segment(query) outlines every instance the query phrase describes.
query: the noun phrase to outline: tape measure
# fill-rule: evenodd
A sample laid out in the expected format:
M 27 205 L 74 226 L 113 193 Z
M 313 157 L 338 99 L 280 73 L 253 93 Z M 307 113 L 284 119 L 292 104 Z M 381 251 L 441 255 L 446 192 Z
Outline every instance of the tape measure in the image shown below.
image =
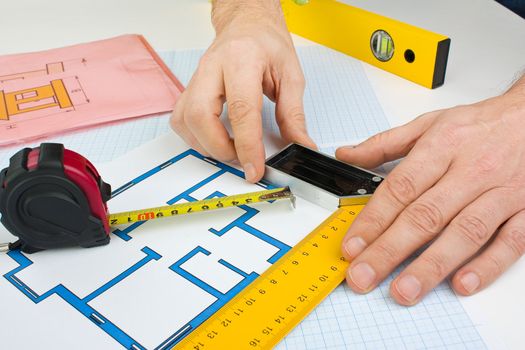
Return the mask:
M 254 192 L 223 197 L 207 199 L 199 201 L 170 205 L 119 213 L 109 214 L 108 219 L 110 226 L 133 223 L 133 222 L 151 220 L 165 217 L 182 215 L 192 213 L 208 211 L 236 206 L 247 205 L 283 199 L 290 199 L 295 208 L 295 198 L 289 188 L 278 188 L 274 189 Z
M 23 149 L 11 157 L 9 167 L 0 171 L 0 211 L 2 224 L 15 236 L 19 238 L 17 242 L 0 245 L 0 251 L 18 249 L 27 253 L 34 253 L 42 250 L 74 246 L 93 247 L 108 244 L 110 240 L 110 226 L 213 210 L 231 207 L 290 198 L 295 206 L 295 198 L 288 188 L 280 188 L 237 195 L 125 212 L 112 214 L 108 214 L 107 202 L 111 197 L 111 186 L 105 183 L 93 165 L 81 155 L 65 148 L 62 144 L 44 143 L 40 147 Z
M 350 264 L 341 256 L 341 242 L 351 224 L 363 206 L 359 205 L 340 208 L 247 287 L 198 328 L 177 345 L 174 349 L 202 350 L 211 349 L 269 349 L 273 347 L 298 324 L 331 292 L 344 280 L 346 268 Z
M 316 42 L 344 53 L 421 85 L 432 89 L 441 86 L 444 82 L 450 44 L 451 40 L 447 36 L 436 33 L 345 4 L 335 0 L 281 0 L 282 7 L 289 30 L 294 33 Z

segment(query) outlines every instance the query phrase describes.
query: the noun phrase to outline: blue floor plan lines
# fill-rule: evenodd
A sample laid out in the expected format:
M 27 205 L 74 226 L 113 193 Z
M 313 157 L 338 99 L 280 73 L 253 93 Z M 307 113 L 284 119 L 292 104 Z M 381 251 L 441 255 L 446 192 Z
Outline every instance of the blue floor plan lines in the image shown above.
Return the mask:
M 9 257 L 19 266 L 4 274 L 4 278 L 26 298 L 39 305 L 52 295 L 57 296 L 77 311 L 79 316 L 86 318 L 123 348 L 132 349 L 170 349 L 230 300 L 267 268 L 285 254 L 302 235 L 308 233 L 309 227 L 299 229 L 299 235 L 287 237 L 285 230 L 267 228 L 260 222 L 268 222 L 264 215 L 268 212 L 288 211 L 292 208 L 276 208 L 287 203 L 267 203 L 257 207 L 243 206 L 205 214 L 196 214 L 153 222 L 141 222 L 118 228 L 113 231 L 112 242 L 106 247 L 84 250 L 69 249 L 59 252 L 45 252 L 29 255 L 16 251 L 9 252 Z M 193 150 L 184 150 L 167 161 L 138 175 L 113 191 L 110 207 L 125 208 L 133 203 L 148 203 L 160 205 L 218 197 L 270 187 L 263 183 L 252 185 L 244 182 L 242 173 L 236 169 L 203 156 Z M 89 268 L 90 259 L 100 259 L 96 272 Z M 82 269 L 82 274 L 72 271 L 65 261 Z
M 146 247 L 141 250 L 147 255 L 145 257 L 104 285 L 101 286 L 84 298 L 80 298 L 62 284 L 60 284 L 41 295 L 38 294 L 34 291 L 16 276 L 17 273 L 33 264 L 31 260 L 18 250 L 9 252 L 8 255 L 21 265 L 3 276 L 32 301 L 37 304 L 43 301 L 51 295 L 55 294 L 61 297 L 66 302 L 100 327 L 104 331 L 112 336 L 112 337 L 126 348 L 131 349 L 145 349 L 130 336 L 121 330 L 120 328 L 90 306 L 89 302 L 146 264 L 152 260 L 157 260 L 162 257 L 150 249 Z

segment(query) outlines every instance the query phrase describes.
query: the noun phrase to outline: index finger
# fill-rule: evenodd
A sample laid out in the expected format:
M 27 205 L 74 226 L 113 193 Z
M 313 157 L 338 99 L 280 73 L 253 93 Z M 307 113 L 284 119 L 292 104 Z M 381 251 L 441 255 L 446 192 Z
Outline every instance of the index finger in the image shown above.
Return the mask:
M 343 253 L 347 259 L 353 259 L 362 252 L 365 248 L 386 231 L 404 209 L 436 183 L 447 172 L 452 156 L 442 148 L 428 147 L 433 144 L 423 139 L 422 142 L 417 143 L 407 156 L 385 179 L 350 228 L 343 241 Z
M 263 69 L 262 65 L 254 64 L 246 59 L 238 59 L 237 63 L 232 62 L 228 66 L 224 68 L 224 80 L 226 97 L 228 109 L 228 115 L 232 128 L 234 139 L 234 143 L 238 158 L 245 172 L 246 179 L 251 182 L 256 182 L 260 180 L 264 173 L 265 152 L 263 142 L 262 119 L 261 115 L 263 99 L 263 90 L 262 85 Z

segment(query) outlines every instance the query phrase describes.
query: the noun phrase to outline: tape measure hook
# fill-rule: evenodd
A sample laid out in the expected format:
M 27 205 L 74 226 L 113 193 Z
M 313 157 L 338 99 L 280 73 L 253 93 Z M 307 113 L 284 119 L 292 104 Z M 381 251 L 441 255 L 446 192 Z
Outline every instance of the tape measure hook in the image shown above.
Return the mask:
M 287 186 L 280 191 L 267 194 L 261 196 L 260 199 L 266 201 L 274 199 L 278 199 L 289 198 L 294 209 L 296 208 L 296 197 L 291 190 L 290 187 Z

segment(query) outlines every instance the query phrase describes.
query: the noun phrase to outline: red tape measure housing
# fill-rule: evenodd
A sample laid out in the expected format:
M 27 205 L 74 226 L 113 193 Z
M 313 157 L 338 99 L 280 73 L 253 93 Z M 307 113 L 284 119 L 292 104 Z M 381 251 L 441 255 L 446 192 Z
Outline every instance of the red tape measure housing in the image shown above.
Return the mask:
M 92 163 L 81 155 L 68 149 L 64 149 L 63 154 L 63 166 L 64 174 L 68 179 L 74 183 L 83 191 L 87 198 L 91 211 L 92 215 L 102 220 L 104 224 L 105 229 L 109 234 L 110 230 L 109 224 L 106 218 L 108 214 L 108 210 L 106 202 L 110 199 L 111 193 L 110 189 L 104 189 L 101 181 L 101 177 Z M 40 152 L 40 148 L 36 148 L 31 150 L 28 156 L 27 167 L 29 171 L 37 169 Z
M 110 228 L 107 219 L 107 202 L 111 195 L 110 186 L 103 181 L 96 169 L 87 159 L 75 152 L 65 149 L 63 145 L 44 143 L 38 148 L 21 150 L 10 159 L 10 165 L 0 173 L 0 210 L 3 225 L 14 235 L 20 238 L 14 246 L 28 253 L 46 249 L 73 246 L 91 247 L 109 243 Z

